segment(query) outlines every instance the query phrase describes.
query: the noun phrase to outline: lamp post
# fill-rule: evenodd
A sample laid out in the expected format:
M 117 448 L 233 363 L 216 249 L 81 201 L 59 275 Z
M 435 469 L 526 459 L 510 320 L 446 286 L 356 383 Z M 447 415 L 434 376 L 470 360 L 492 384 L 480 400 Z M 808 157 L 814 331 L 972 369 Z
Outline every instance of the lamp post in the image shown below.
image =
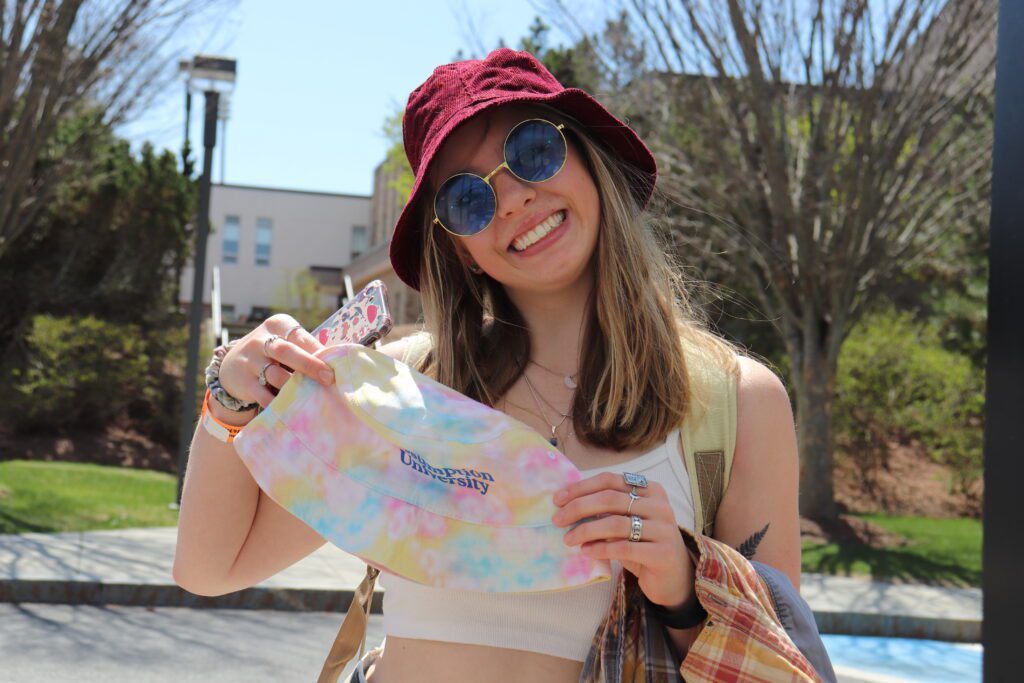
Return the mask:
M 180 67 L 187 75 L 187 86 L 190 92 L 195 89 L 203 92 L 205 100 L 203 147 L 203 172 L 200 181 L 193 283 L 189 317 L 189 339 L 180 424 L 176 505 L 180 504 L 189 448 L 196 417 L 195 397 L 203 306 L 207 243 L 209 232 L 209 216 L 213 151 L 216 144 L 217 126 L 221 95 L 227 96 L 234 87 L 237 61 L 227 58 L 196 55 L 191 62 L 182 63 Z

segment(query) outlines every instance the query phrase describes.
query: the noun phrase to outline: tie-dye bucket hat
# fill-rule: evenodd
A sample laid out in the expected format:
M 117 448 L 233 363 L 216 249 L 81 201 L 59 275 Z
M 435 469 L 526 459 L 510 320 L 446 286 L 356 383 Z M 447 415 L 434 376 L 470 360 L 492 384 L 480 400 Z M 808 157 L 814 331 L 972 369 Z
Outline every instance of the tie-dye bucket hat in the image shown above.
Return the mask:
M 577 547 L 563 544 L 564 531 L 552 523 L 554 491 L 581 478 L 579 470 L 540 435 L 521 422 L 465 396 L 375 350 L 348 344 L 326 348 L 316 354 L 335 369 L 336 384 L 328 388 L 296 372 L 268 407 L 242 430 L 234 442 L 237 452 L 265 493 L 338 547 L 383 570 L 425 585 L 491 592 L 538 592 L 574 588 L 611 577 L 609 563 L 584 557 Z

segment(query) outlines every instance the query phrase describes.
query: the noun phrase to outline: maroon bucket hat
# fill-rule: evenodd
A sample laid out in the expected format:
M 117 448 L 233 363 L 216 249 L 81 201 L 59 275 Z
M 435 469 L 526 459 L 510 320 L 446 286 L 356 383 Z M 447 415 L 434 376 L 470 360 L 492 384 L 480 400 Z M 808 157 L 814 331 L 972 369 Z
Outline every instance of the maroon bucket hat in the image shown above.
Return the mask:
M 578 121 L 615 154 L 638 170 L 632 189 L 641 206 L 646 206 L 653 191 L 657 173 L 656 160 L 636 133 L 583 90 L 563 87 L 531 53 L 502 48 L 491 52 L 485 59 L 460 61 L 437 67 L 426 81 L 412 92 L 408 100 L 403 120 L 403 140 L 406 153 L 415 176 L 412 192 L 397 222 L 390 244 L 390 257 L 394 270 L 401 280 L 414 289 L 419 290 L 419 271 L 422 246 L 422 220 L 416 214 L 422 194 L 427 188 L 425 178 L 432 161 L 444 142 L 455 129 L 480 112 L 508 103 L 537 103 L 547 105 Z

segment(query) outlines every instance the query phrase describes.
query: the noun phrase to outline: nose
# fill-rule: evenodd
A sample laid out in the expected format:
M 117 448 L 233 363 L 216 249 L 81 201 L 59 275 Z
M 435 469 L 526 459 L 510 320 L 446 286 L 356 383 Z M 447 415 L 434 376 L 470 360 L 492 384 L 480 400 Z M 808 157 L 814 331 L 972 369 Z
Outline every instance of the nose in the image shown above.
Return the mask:
M 531 184 L 517 179 L 507 168 L 502 171 L 491 180 L 497 202 L 496 215 L 501 218 L 505 218 L 525 209 L 536 198 L 536 192 Z

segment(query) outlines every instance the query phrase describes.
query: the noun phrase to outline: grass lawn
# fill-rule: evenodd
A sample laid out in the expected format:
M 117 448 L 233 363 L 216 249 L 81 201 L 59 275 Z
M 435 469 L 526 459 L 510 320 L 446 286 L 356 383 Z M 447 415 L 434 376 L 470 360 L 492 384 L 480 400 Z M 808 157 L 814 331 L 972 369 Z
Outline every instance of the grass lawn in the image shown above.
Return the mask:
M 13 460 L 0 462 L 0 533 L 77 531 L 156 526 L 174 526 L 177 522 L 177 512 L 168 508 L 176 493 L 176 480 L 172 475 L 152 471 L 74 463 Z M 877 548 L 862 544 L 803 544 L 803 571 L 816 573 L 869 576 L 878 579 L 945 585 L 980 586 L 982 522 L 972 519 L 933 519 L 864 515 L 865 519 L 907 539 L 907 545 L 885 548 Z
M 808 572 L 845 575 L 866 575 L 876 579 L 959 586 L 981 586 L 982 521 L 974 519 L 937 519 L 872 515 L 859 516 L 908 540 L 908 544 L 899 547 L 877 548 L 862 544 L 842 545 L 805 543 L 803 547 L 803 571 Z
M 177 522 L 177 512 L 168 508 L 176 493 L 176 479 L 170 474 L 152 471 L 74 463 L 12 460 L 0 462 L 0 533 L 77 531 L 156 526 L 174 526 Z

